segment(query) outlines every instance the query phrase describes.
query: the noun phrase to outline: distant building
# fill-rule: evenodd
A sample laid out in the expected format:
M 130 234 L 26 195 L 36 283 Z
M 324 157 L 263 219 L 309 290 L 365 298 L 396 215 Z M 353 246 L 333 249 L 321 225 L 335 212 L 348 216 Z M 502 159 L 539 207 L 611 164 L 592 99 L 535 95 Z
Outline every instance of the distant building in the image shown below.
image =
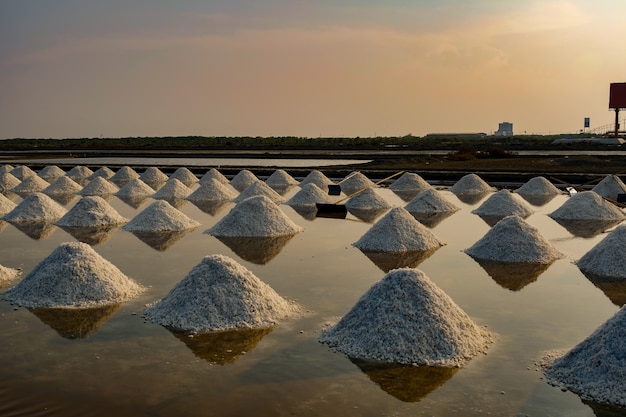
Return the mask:
M 483 132 L 477 133 L 470 132 L 466 133 L 429 133 L 425 136 L 426 138 L 447 139 L 477 139 L 484 138 L 488 135 Z
M 503 123 L 499 123 L 499 125 L 498 129 L 495 133 L 495 136 L 513 136 L 513 124 L 509 122 L 501 122 Z

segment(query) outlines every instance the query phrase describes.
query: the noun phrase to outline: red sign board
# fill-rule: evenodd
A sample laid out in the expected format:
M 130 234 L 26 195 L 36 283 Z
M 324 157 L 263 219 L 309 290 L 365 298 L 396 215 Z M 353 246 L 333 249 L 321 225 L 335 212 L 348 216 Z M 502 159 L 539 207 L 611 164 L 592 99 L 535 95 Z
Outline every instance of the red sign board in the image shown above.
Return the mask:
M 620 108 L 618 109 L 626 108 L 626 83 L 610 83 L 610 88 L 609 109 L 615 109 Z

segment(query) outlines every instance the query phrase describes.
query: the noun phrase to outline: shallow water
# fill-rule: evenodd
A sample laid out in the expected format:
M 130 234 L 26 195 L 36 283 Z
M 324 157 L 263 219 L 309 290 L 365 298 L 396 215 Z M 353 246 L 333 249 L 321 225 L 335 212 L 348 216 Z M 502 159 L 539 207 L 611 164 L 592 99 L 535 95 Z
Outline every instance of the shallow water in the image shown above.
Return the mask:
M 386 273 L 352 244 L 372 226 L 350 215 L 345 219 L 320 218 L 306 219 L 284 204 L 281 209 L 306 230 L 289 240 L 272 243 L 264 254 L 254 242 L 224 242 L 203 233 L 228 212 L 231 202 L 211 216 L 189 202 L 178 208 L 203 226 L 165 242 L 154 242 L 117 229 L 95 241 L 94 249 L 130 277 L 150 288 L 138 298 L 116 307 L 71 317 L 55 311 L 33 311 L 0 301 L 0 327 L 2 335 L 0 354 L 0 416 L 122 416 L 291 415 L 314 416 L 393 416 L 406 415 L 471 416 L 496 415 L 563 416 L 626 415 L 626 410 L 606 409 L 584 403 L 577 395 L 547 385 L 535 364 L 546 350 L 570 349 L 615 313 L 619 307 L 572 264 L 604 237 L 600 234 L 590 238 L 576 237 L 546 215 L 564 203 L 566 196 L 559 196 L 543 206 L 526 220 L 566 256 L 535 276 L 514 284 L 494 270 L 487 271 L 463 252 L 489 230 L 489 224 L 470 212 L 489 196 L 473 204 L 466 204 L 446 190 L 444 196 L 462 209 L 434 226 L 431 231 L 446 244 L 418 266 L 479 324 L 487 326 L 496 338 L 491 350 L 454 372 L 426 369 L 373 369 L 355 362 L 317 342 L 320 329 L 344 315 L 373 283 Z M 269 332 L 215 335 L 191 339 L 141 319 L 144 306 L 161 298 L 205 256 L 217 253 L 228 255 L 244 265 L 284 297 L 296 300 L 309 311 L 305 317 L 286 321 Z M 23 268 L 24 276 L 63 242 L 76 240 L 71 234 L 57 227 L 37 241 L 14 226 L 5 224 L 0 233 L 0 265 Z M 132 206 L 113 196 L 109 202 L 124 216 L 131 219 L 149 205 L 151 200 Z M 376 190 L 396 206 L 406 204 L 388 189 Z M 294 187 L 285 195 L 287 199 L 299 189 Z

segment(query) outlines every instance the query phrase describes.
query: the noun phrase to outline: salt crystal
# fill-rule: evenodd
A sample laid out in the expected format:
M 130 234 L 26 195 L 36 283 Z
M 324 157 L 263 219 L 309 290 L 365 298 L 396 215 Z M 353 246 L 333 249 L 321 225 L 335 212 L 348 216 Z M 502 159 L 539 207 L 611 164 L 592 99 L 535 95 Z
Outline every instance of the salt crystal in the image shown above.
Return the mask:
M 238 196 L 233 200 L 236 204 L 250 197 L 262 195 L 268 198 L 276 204 L 281 204 L 284 200 L 282 196 L 281 196 L 275 191 L 265 183 L 261 181 L 256 181 L 248 187 Z
M 4 220 L 10 223 L 50 222 L 56 221 L 66 214 L 67 210 L 58 204 L 45 194 L 37 192 L 29 195 L 10 212 L 3 217 Z
M 626 193 L 626 186 L 620 178 L 616 175 L 608 175 L 601 181 L 595 186 L 594 186 L 592 190 L 602 197 L 614 200 L 618 200 L 618 195 Z
M 583 256 L 577 263 L 578 267 L 582 271 L 606 277 L 610 277 L 626 279 L 626 259 L 623 254 L 626 253 L 626 225 L 622 225 L 617 227 Z
M 128 166 L 123 166 L 116 171 L 114 175 L 109 178 L 109 180 L 118 186 L 122 187 L 127 184 L 131 181 L 139 178 L 139 174 L 130 167 Z
M 122 216 L 102 198 L 98 196 L 87 196 L 82 198 L 61 218 L 55 224 L 62 227 L 88 227 L 110 225 L 120 225 L 129 221 Z
M 164 200 L 157 200 L 132 219 L 132 220 L 123 227 L 124 230 L 132 232 L 159 231 L 178 231 L 196 228 L 201 224 L 190 218 L 180 211 Z
M 508 189 L 503 189 L 493 194 L 478 207 L 471 212 L 480 216 L 487 216 L 502 217 L 510 215 L 516 215 L 523 218 L 528 217 L 533 211 L 523 199 L 518 194 L 511 193 Z
M 587 191 L 574 194 L 560 207 L 548 215 L 555 220 L 617 220 L 624 219 L 624 213 L 616 206 L 606 201 L 594 191 Z
M 56 180 L 43 190 L 43 194 L 44 193 L 51 196 L 58 195 L 64 195 L 75 194 L 82 189 L 81 185 L 80 185 L 67 176 L 62 176 Z
M 99 196 L 109 196 L 117 193 L 119 189 L 116 185 L 112 183 L 103 177 L 96 177 L 88 183 L 83 189 L 78 192 L 79 195 L 88 196 L 92 195 Z
M 183 184 L 188 187 L 198 182 L 198 178 L 186 167 L 179 167 L 170 177 L 170 179 L 177 179 Z
M 257 181 L 260 180 L 250 171 L 245 169 L 238 172 L 232 179 L 230 183 L 237 191 L 241 192 Z
M 327 194 L 313 182 L 306 183 L 308 184 L 301 185 L 301 189 L 288 200 L 285 204 L 294 207 L 299 207 L 310 206 L 315 207 L 316 203 L 326 204 L 331 203 L 331 201 Z
M 166 200 L 171 199 L 186 199 L 191 193 L 191 189 L 182 182 L 176 178 L 170 178 L 157 192 L 152 195 L 152 198 L 157 199 L 162 199 Z

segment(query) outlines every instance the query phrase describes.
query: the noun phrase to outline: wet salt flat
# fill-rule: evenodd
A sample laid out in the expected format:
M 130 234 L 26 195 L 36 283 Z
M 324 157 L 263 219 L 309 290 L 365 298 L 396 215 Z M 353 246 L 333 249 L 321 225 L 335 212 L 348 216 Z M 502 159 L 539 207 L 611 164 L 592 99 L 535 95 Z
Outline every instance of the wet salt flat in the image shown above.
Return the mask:
M 574 263 L 604 238 L 606 233 L 573 233 L 548 216 L 570 198 L 561 194 L 541 206 L 530 205 L 534 212 L 524 219 L 565 257 L 530 271 L 480 264 L 464 252 L 491 230 L 490 223 L 473 213 L 495 190 L 468 204 L 447 189 L 437 188 L 443 198 L 460 208 L 428 228 L 444 245 L 421 258 L 412 259 L 366 254 L 353 246 L 386 212 L 367 223 L 349 213 L 346 219 L 313 217 L 282 203 L 279 210 L 304 230 L 291 236 L 265 239 L 221 238 L 206 233 L 234 208 L 232 201 L 204 211 L 190 201 L 178 202 L 177 209 L 202 226 L 166 236 L 135 234 L 120 227 L 85 236 L 54 226 L 38 231 L 0 222 L 0 266 L 22 269 L 22 278 L 63 243 L 88 239 L 96 252 L 146 289 L 130 301 L 87 311 L 22 308 L 0 300 L 0 325 L 3 347 L 0 352 L 0 415 L 75 416 L 162 416 L 249 415 L 358 416 L 403 415 L 470 416 L 605 416 L 626 415 L 626 410 L 582 400 L 577 394 L 549 385 L 537 364 L 547 351 L 571 349 L 609 319 L 626 301 L 626 286 L 615 280 L 591 282 Z M 349 358 L 318 342 L 322 330 L 348 313 L 358 300 L 395 265 L 415 264 L 475 322 L 491 333 L 494 344 L 460 368 L 383 366 Z M 161 299 L 207 255 L 226 255 L 244 266 L 284 298 L 297 302 L 307 313 L 281 322 L 275 328 L 202 334 L 190 337 L 143 320 L 144 307 Z M 150 197 L 138 201 L 110 195 L 107 202 L 125 219 L 134 219 L 155 201 Z M 376 193 L 395 207 L 407 204 L 389 188 L 376 188 Z M 294 186 L 282 196 L 286 202 L 301 189 Z M 61 205 L 68 211 L 78 202 L 78 197 Z M 20 280 L 0 284 L 6 289 Z M 17 205 L 25 197 L 13 196 Z

